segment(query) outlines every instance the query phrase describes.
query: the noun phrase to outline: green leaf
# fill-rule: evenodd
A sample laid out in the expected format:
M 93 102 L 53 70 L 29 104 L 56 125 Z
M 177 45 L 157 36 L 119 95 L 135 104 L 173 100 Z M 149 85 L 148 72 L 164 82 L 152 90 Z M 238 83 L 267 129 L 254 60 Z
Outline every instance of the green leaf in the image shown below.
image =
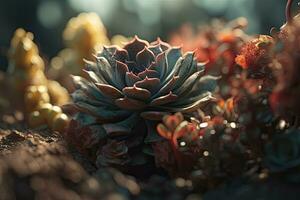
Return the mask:
M 136 125 L 139 118 L 139 115 L 136 113 L 134 113 L 131 115 L 126 119 L 117 123 L 114 123 L 104 124 L 103 127 L 106 131 L 107 133 L 111 135 L 112 134 L 123 134 L 121 133 L 129 134 L 133 131 L 132 130 Z

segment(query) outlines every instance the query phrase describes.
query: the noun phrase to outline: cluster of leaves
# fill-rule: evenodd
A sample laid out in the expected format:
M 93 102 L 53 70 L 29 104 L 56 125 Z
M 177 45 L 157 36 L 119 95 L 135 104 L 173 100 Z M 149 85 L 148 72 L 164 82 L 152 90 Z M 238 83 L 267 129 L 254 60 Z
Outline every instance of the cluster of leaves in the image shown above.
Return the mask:
M 216 23 L 194 35 L 189 28 L 184 29 L 183 34 L 173 34 L 171 44 L 182 43 L 182 48 L 176 48 L 159 40 L 151 44 L 136 37 L 122 48 L 114 47 L 106 47 L 95 56 L 96 62 L 87 62 L 85 70 L 87 79 L 80 77 L 74 77 L 74 82 L 77 89 L 72 95 L 75 114 L 66 137 L 99 166 L 112 166 L 124 169 L 145 165 L 150 172 L 149 164 L 154 157 L 156 167 L 165 169 L 171 176 L 192 179 L 194 187 L 204 190 L 214 188 L 225 181 L 240 177 L 256 180 L 260 180 L 275 175 L 290 179 L 290 172 L 298 174 L 300 156 L 299 151 L 299 109 L 296 102 L 299 94 L 298 65 L 299 60 L 298 33 L 300 29 L 298 15 L 277 32 L 272 30 L 272 35 L 261 35 L 253 37 L 247 35 L 242 31 L 246 24 L 246 19 L 239 19 L 226 24 Z M 193 53 L 187 52 L 193 48 L 197 50 Z M 297 176 L 293 176 L 293 181 L 297 181 Z M 217 74 L 220 78 L 212 77 Z M 219 84 L 216 88 L 216 80 Z
M 272 30 L 272 36 L 261 35 L 245 43 L 241 48 L 235 59 L 241 70 L 234 74 L 226 77 L 226 83 L 229 89 L 226 95 L 220 91 L 216 94 L 217 100 L 203 112 L 198 113 L 198 116 L 184 119 L 180 114 L 171 115 L 164 118 L 163 123 L 158 126 L 158 132 L 169 141 L 158 146 L 157 164 L 178 176 L 187 176 L 192 179 L 195 187 L 203 189 L 208 189 L 226 181 L 231 180 L 235 177 L 243 177 L 253 180 L 264 180 L 269 177 L 279 177 L 291 182 L 299 182 L 300 150 L 299 108 L 297 101 L 300 93 L 298 76 L 299 72 L 299 38 L 300 24 L 299 17 L 297 16 L 281 28 L 279 32 Z M 185 157 L 190 162 L 181 162 Z

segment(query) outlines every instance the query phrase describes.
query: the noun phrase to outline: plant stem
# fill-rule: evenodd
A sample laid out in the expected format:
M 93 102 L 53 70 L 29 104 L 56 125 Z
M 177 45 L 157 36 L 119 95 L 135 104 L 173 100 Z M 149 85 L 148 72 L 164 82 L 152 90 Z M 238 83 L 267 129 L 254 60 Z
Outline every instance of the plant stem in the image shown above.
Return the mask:
M 181 156 L 178 150 L 178 145 L 177 138 L 173 137 L 171 141 L 171 144 L 172 148 L 175 158 L 178 170 L 179 168 L 180 170 L 182 162 L 181 161 Z
M 291 7 L 292 7 L 293 0 L 287 0 L 286 9 L 286 19 L 287 23 L 291 23 L 292 21 Z

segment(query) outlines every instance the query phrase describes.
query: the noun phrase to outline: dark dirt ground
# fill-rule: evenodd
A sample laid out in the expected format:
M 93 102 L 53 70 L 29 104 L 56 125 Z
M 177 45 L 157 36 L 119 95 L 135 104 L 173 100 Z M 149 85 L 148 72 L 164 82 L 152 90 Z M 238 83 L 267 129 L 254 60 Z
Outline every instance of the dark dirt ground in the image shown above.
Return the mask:
M 110 192 L 105 191 L 99 181 L 89 175 L 79 162 L 75 161 L 68 149 L 67 145 L 63 142 L 62 137 L 57 134 L 45 130 L 41 131 L 32 131 L 25 128 L 21 132 L 22 125 L 15 125 L 19 130 L 12 129 L 8 127 L 2 128 L 4 124 L 1 124 L 0 135 L 0 151 L 1 155 L 0 166 L 0 199 L 6 200 L 15 199 L 98 199 L 97 197 L 102 196 L 103 199 L 110 198 L 110 195 L 119 195 L 114 193 L 114 188 L 119 186 L 113 180 L 111 187 Z M 102 185 L 109 185 L 108 182 Z M 87 169 L 91 170 L 88 165 Z
M 127 176 L 114 169 L 96 169 L 93 164 L 74 149 L 66 144 L 62 136 L 45 129 L 35 130 L 31 130 L 13 116 L 4 116 L 5 122 L 0 122 L 0 200 L 26 199 L 80 200 L 80 199 L 89 200 L 99 199 L 103 200 L 148 199 L 185 199 L 189 191 L 184 188 L 177 188 L 175 184 L 160 176 L 154 176 L 147 181 L 147 184 L 139 182 L 133 177 Z

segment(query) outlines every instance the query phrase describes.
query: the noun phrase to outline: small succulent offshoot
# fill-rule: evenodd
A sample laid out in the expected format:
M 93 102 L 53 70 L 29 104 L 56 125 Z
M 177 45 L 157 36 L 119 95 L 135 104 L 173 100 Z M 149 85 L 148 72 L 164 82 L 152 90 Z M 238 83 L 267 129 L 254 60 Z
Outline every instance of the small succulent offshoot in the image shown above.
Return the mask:
M 163 117 L 163 123 L 158 124 L 157 131 L 161 137 L 165 138 L 168 141 L 172 151 L 168 154 L 166 159 L 162 156 L 165 154 L 157 153 L 155 154 L 156 164 L 161 167 L 163 167 L 167 170 L 173 169 L 173 171 L 169 173 L 178 173 L 186 171 L 189 171 L 188 167 L 192 167 L 195 162 L 195 158 L 198 156 L 193 153 L 189 152 L 186 155 L 181 149 L 187 145 L 187 141 L 178 141 L 182 138 L 188 139 L 188 142 L 195 140 L 201 135 L 200 130 L 198 124 L 192 123 L 185 120 L 184 121 L 184 117 L 181 113 L 177 113 L 173 115 L 167 115 Z M 167 145 L 165 144 L 160 144 L 154 147 L 159 153 L 163 149 L 162 145 Z M 168 158 L 173 156 L 174 158 L 174 163 L 171 162 L 173 159 Z

